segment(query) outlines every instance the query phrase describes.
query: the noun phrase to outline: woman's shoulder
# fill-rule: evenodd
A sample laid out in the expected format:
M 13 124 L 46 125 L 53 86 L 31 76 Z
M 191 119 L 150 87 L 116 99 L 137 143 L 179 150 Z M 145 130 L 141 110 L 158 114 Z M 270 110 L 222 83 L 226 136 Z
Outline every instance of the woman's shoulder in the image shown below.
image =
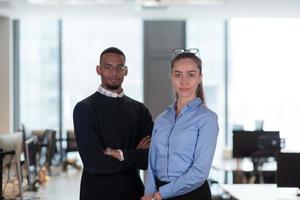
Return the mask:
M 158 115 L 155 120 L 155 122 L 157 122 L 161 120 L 166 118 L 168 115 L 167 113 L 169 112 L 166 110 L 164 111 L 159 114 Z
M 218 115 L 213 111 L 205 105 L 201 105 L 200 110 L 199 108 L 199 113 L 200 111 L 201 115 L 203 115 L 208 118 L 217 120 L 218 119 Z

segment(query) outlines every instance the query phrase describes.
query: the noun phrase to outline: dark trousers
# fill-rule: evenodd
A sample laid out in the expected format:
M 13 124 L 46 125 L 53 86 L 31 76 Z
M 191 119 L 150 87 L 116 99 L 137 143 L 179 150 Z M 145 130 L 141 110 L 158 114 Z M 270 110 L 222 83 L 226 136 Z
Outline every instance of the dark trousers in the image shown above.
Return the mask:
M 168 200 L 211 200 L 211 193 L 209 185 L 207 181 L 205 181 L 200 187 L 186 194 L 179 196 L 167 199 Z M 156 183 L 157 186 L 160 187 L 168 183 L 163 181 L 157 180 Z
M 80 200 L 139 200 L 143 195 L 144 191 L 144 187 L 142 182 L 138 174 L 137 170 L 121 173 L 105 175 L 100 175 L 92 174 L 84 170 L 82 175 L 80 191 Z

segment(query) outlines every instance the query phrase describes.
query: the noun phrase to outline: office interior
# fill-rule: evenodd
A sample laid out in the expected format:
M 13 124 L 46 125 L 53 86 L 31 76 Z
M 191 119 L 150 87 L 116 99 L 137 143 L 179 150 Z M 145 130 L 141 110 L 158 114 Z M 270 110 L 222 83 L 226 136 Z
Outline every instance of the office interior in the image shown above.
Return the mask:
M 275 195 L 281 189 L 276 186 L 276 156 L 265 156 L 257 162 L 253 162 L 252 155 L 245 158 L 232 158 L 234 130 L 257 132 L 279 131 L 280 137 L 280 152 L 299 152 L 298 124 L 300 109 L 299 79 L 300 25 L 300 1 L 296 0 L 160 0 L 153 1 L 138 0 L 0 0 L 0 136 L 8 134 L 34 135 L 40 143 L 39 154 L 44 156 L 44 161 L 38 160 L 36 176 L 47 172 L 47 180 L 36 189 L 34 185 L 24 187 L 23 200 L 28 194 L 45 199 L 76 199 L 79 192 L 80 175 L 82 166 L 74 145 L 72 114 L 73 108 L 77 102 L 96 91 L 101 81 L 95 70 L 101 51 L 110 46 L 115 46 L 123 50 L 127 57 L 128 74 L 123 85 L 125 93 L 129 96 L 145 103 L 149 108 L 154 118 L 174 100 L 169 77 L 170 61 L 174 48 L 198 48 L 203 62 L 203 81 L 207 106 L 218 114 L 220 130 L 217 147 L 210 176 L 212 191 L 216 194 L 214 199 L 246 199 L 234 194 L 229 187 L 242 184 L 256 191 L 260 191 L 259 185 L 271 184 Z M 55 184 L 69 185 L 75 193 L 62 196 L 50 196 L 49 187 L 56 188 Z M 21 174 L 26 166 L 26 152 L 24 148 L 18 155 L 24 162 L 15 161 L 17 167 L 12 167 Z M 55 147 L 43 146 L 43 138 L 46 135 L 54 140 Z M 290 199 L 298 199 L 293 193 Z M 57 173 L 61 175 L 56 183 Z M 9 152 L 16 155 L 20 151 Z M 50 148 L 52 157 L 48 158 Z M 20 142 L 17 136 L 13 140 Z M 71 160 L 67 155 L 71 152 Z

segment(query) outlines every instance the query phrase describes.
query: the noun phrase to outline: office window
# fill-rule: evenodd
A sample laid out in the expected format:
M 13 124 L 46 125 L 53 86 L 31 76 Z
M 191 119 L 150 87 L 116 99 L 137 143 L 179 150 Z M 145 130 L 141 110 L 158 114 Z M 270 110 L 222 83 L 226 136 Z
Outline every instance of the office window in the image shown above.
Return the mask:
M 30 129 L 44 129 L 49 128 L 54 129 L 58 129 L 59 123 L 59 92 L 58 69 L 59 71 L 58 54 L 59 38 L 58 24 L 58 20 L 37 20 L 27 19 L 20 21 L 20 100 L 20 122 L 25 124 L 26 127 Z
M 299 61 L 300 43 L 300 19 L 234 19 L 230 21 L 229 32 L 230 55 L 229 59 L 230 63 L 229 78 L 229 124 L 231 128 L 235 125 L 241 125 L 247 130 L 251 130 L 255 129 L 255 120 L 264 120 L 264 130 L 279 130 L 281 137 L 286 138 L 286 147 L 290 149 L 298 148 L 299 134 L 300 95 L 298 86 L 300 85 L 299 73 L 300 59 Z
M 63 35 L 62 39 L 63 53 L 63 100 L 64 129 L 72 129 L 73 125 L 72 114 L 75 104 L 93 93 L 97 90 L 101 82 L 100 78 L 96 72 L 96 65 L 99 64 L 99 58 L 100 54 L 105 48 L 113 46 L 120 48 L 126 54 L 126 64 L 128 67 L 128 74 L 124 81 L 123 86 L 125 94 L 140 101 L 143 101 L 143 63 L 142 59 L 143 53 L 142 40 L 142 21 L 137 19 L 125 18 L 96 19 L 65 19 L 63 22 Z
M 219 120 L 219 124 L 220 128 L 217 147 L 214 159 L 221 159 L 221 153 L 224 148 L 225 144 L 225 73 L 224 60 L 225 50 L 224 43 L 225 25 L 223 21 L 201 21 L 198 19 L 188 19 L 186 28 L 187 38 L 187 42 L 186 44 L 187 48 L 198 48 L 200 52 L 200 56 L 202 60 L 203 81 L 205 96 L 207 102 L 207 106 L 215 112 L 217 113 Z

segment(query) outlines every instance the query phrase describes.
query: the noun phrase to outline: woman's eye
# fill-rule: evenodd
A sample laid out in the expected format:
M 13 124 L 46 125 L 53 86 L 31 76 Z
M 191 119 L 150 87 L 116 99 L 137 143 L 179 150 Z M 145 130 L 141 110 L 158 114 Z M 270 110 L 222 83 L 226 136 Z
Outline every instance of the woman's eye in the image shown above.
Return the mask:
M 174 74 L 175 79 L 176 78 L 180 78 L 182 76 L 179 74 Z
M 191 78 L 195 77 L 195 75 L 196 74 L 192 73 L 187 75 Z

